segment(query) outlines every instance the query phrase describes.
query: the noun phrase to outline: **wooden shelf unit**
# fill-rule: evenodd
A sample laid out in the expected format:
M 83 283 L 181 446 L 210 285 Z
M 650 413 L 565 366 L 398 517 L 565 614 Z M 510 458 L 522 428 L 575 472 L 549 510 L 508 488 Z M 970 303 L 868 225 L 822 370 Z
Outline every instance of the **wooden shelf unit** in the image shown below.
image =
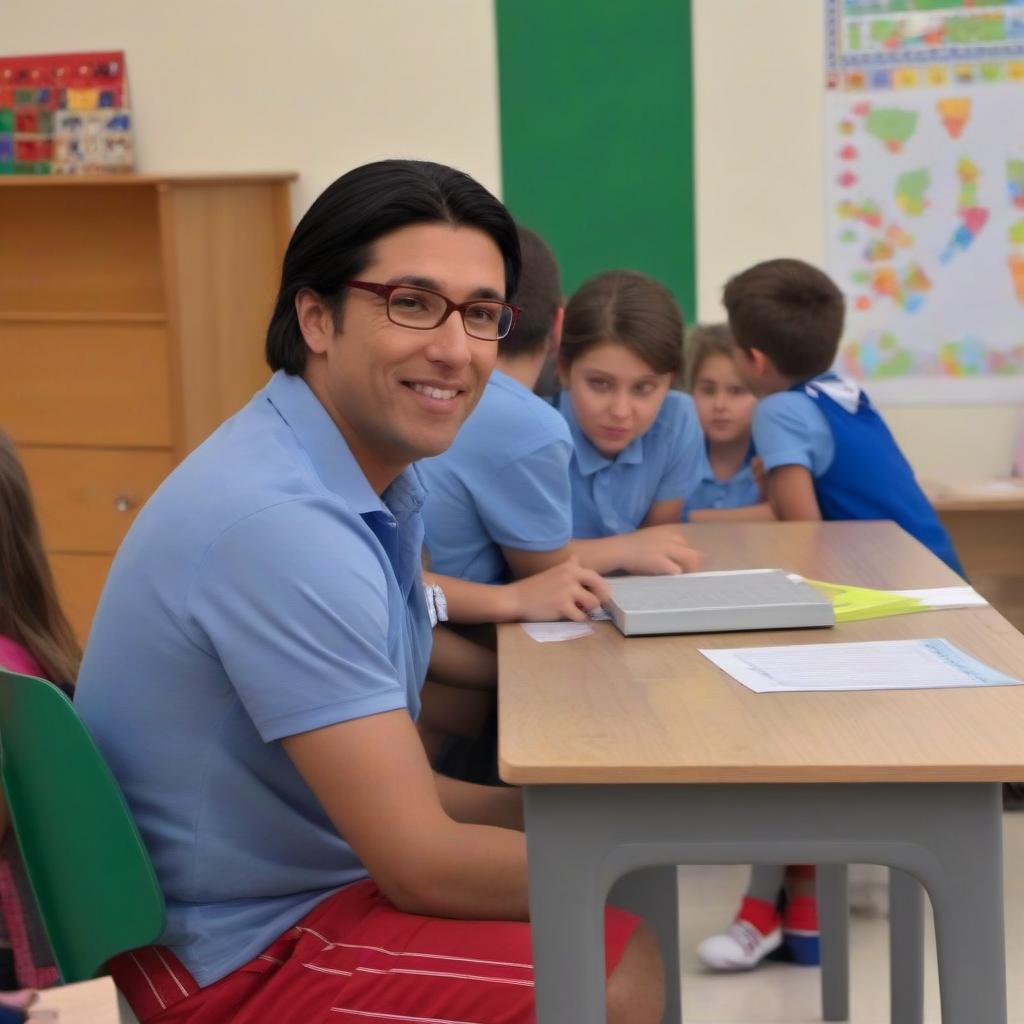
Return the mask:
M 291 225 L 288 193 L 293 174 L 200 177 L 110 176 L 100 178 L 0 177 L 0 426 L 13 437 L 28 471 L 62 601 L 83 643 L 112 557 L 135 513 L 173 466 L 268 379 L 262 346 Z

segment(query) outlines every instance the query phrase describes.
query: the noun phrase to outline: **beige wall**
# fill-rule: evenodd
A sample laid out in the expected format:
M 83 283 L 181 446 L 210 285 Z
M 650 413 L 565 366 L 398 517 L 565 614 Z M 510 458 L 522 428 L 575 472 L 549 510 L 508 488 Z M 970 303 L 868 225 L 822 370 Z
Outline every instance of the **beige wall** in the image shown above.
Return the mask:
M 694 16 L 699 312 L 702 319 L 720 318 L 720 289 L 730 274 L 760 259 L 787 255 L 823 264 L 825 255 L 823 148 L 823 102 L 824 4 L 819 0 L 694 0 Z M 1008 472 L 1012 442 L 1022 410 L 1020 405 L 889 405 L 882 409 L 920 476 L 933 479 L 973 479 Z
M 489 0 L 312 0 L 296 5 L 264 0 L 176 0 L 172 3 L 100 0 L 85 5 L 74 0 L 8 0 L 3 6 L 3 52 L 12 54 L 115 47 L 127 51 L 140 170 L 159 173 L 297 170 L 301 177 L 292 194 L 295 217 L 336 174 L 367 160 L 394 155 L 433 158 L 462 167 L 497 192 L 500 188 L 500 153 L 493 6 Z M 699 309 L 702 319 L 720 316 L 718 293 L 728 274 L 759 259 L 788 253 L 821 263 L 824 255 L 822 109 L 823 4 L 818 0 L 695 0 Z M 1019 406 L 891 406 L 886 413 L 922 476 L 954 479 L 1003 472 Z
M 501 188 L 493 11 L 488 0 L 309 0 L 291 4 L 276 0 L 91 0 L 7 0 L 2 5 L 2 50 L 7 55 L 118 48 L 126 51 L 140 171 L 155 173 L 296 170 L 301 176 L 292 196 L 296 218 L 329 182 L 349 167 L 386 156 L 414 156 L 461 166 L 494 191 Z

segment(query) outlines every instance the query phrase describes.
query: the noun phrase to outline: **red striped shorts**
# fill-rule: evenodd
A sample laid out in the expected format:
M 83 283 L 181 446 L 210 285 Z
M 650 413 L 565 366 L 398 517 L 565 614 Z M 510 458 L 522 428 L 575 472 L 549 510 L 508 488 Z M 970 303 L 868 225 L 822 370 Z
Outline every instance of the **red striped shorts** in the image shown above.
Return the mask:
M 418 916 L 397 911 L 368 879 L 330 896 L 254 959 L 213 984 L 201 989 L 174 955 L 164 947 L 147 947 L 118 956 L 109 964 L 113 977 L 142 1024 L 391 1024 L 534 1024 L 533 975 L 529 924 L 522 922 L 452 920 Z M 640 919 L 623 911 L 608 907 L 605 920 L 607 974 L 614 969 Z

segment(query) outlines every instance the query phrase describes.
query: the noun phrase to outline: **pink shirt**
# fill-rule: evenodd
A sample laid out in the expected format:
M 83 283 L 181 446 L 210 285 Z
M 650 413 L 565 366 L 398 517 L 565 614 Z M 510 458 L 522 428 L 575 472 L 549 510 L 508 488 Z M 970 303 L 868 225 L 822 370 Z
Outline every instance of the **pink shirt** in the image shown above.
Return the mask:
M 39 677 L 43 677 L 43 670 L 33 656 L 21 644 L 6 636 L 0 634 L 0 667 L 21 674 Z

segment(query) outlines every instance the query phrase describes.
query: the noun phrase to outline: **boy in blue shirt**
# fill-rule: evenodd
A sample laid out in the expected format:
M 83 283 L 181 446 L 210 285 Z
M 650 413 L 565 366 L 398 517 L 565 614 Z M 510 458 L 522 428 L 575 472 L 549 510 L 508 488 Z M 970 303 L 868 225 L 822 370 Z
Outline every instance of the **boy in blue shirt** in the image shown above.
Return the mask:
M 428 495 L 422 511 L 432 572 L 490 585 L 526 574 L 509 568 L 509 557 L 515 562 L 519 552 L 551 551 L 565 547 L 572 538 L 571 496 L 568 470 L 573 448 L 569 430 L 561 414 L 532 391 L 546 357 L 558 348 L 563 313 L 558 266 L 551 251 L 538 235 L 520 226 L 519 234 L 524 266 L 519 292 L 522 313 L 509 336 L 500 342 L 497 361 L 477 407 L 447 452 L 419 464 Z
M 878 412 L 860 387 L 830 372 L 842 333 L 845 308 L 842 293 L 825 273 L 800 260 L 778 259 L 755 265 L 727 282 L 723 296 L 732 332 L 741 351 L 739 368 L 751 390 L 760 397 L 752 423 L 754 444 L 764 463 L 769 498 L 778 518 L 785 520 L 834 520 L 893 519 L 959 574 L 963 572 L 949 537 L 916 481 L 914 473 Z
M 825 273 L 798 259 L 777 259 L 755 265 L 728 281 L 723 298 L 732 332 L 740 351 L 738 367 L 749 388 L 760 397 L 752 422 L 753 442 L 764 463 L 768 496 L 776 516 L 783 520 L 894 520 L 958 573 L 963 572 L 949 537 L 917 483 L 912 470 L 878 412 L 860 387 L 830 372 L 843 330 L 845 307 L 842 293 Z M 725 932 L 702 941 L 697 954 L 705 965 L 716 970 L 748 970 L 784 943 L 791 960 L 812 965 L 819 961 L 818 927 L 812 866 L 756 865 L 738 914 Z M 784 884 L 788 893 L 781 917 L 778 907 Z

